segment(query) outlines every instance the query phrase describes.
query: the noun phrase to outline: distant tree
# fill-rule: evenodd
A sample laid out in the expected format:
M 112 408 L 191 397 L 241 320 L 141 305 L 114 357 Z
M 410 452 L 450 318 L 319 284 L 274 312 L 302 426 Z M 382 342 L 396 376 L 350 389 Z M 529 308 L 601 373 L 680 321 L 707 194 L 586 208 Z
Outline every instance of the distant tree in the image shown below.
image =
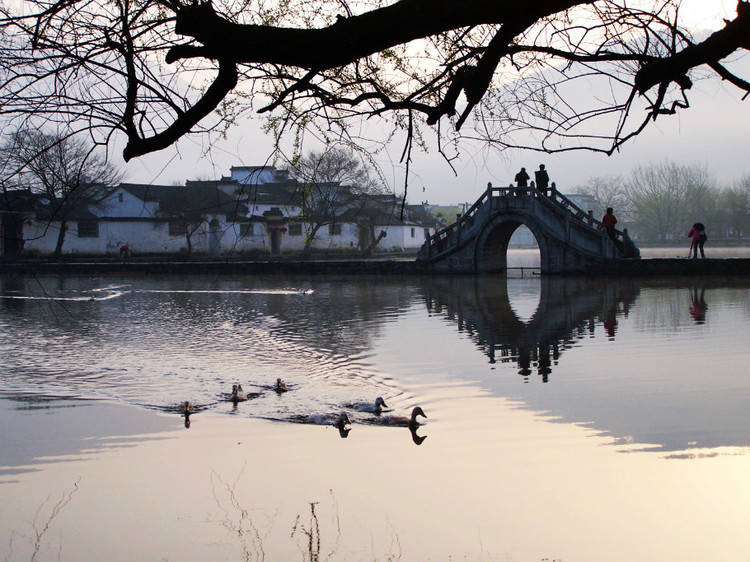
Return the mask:
M 112 190 L 112 186 L 121 180 L 122 174 L 97 153 L 94 147 L 79 139 L 60 133 L 49 133 L 34 129 L 22 129 L 12 133 L 0 148 L 0 158 L 5 186 L 30 188 L 32 192 L 43 194 L 49 202 L 51 212 L 50 221 L 61 221 L 54 256 L 61 255 L 67 229 L 68 217 L 73 210 L 82 206 L 98 204 Z
M 719 194 L 720 218 L 720 224 L 724 226 L 728 237 L 733 237 L 740 238 L 750 234 L 750 176 L 742 181 L 736 186 L 723 189 Z
M 627 184 L 622 176 L 599 176 L 588 179 L 585 184 L 579 185 L 573 188 L 574 192 L 591 196 L 596 200 L 597 204 L 592 210 L 596 218 L 600 219 L 603 215 L 607 207 L 612 207 L 620 220 L 630 220 L 631 209 Z
M 365 209 L 373 203 L 375 195 L 383 193 L 385 189 L 379 181 L 371 177 L 372 169 L 358 157 L 356 152 L 337 146 L 333 146 L 318 152 L 312 151 L 297 161 L 290 170 L 292 176 L 300 182 L 301 211 L 298 219 L 304 223 L 306 230 L 305 251 L 309 251 L 320 229 L 329 225 L 333 228 L 341 214 L 347 211 L 366 219 Z M 369 225 L 372 231 L 375 226 Z
M 633 170 L 627 183 L 627 189 L 633 221 L 641 235 L 646 239 L 662 241 L 685 235 L 685 227 L 696 221 L 708 222 L 714 206 L 709 176 L 705 167 L 680 165 L 673 163 L 663 163 L 640 167 Z

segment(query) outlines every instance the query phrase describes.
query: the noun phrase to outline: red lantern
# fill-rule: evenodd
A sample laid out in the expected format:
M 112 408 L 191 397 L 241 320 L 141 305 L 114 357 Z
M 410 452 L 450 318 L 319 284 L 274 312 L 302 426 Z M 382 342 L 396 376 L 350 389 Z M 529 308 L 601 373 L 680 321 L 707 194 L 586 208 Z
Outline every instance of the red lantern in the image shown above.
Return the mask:
M 27 218 L 26 220 L 25 218 L 24 224 L 29 227 L 33 226 L 34 222 L 33 221 L 31 218 Z

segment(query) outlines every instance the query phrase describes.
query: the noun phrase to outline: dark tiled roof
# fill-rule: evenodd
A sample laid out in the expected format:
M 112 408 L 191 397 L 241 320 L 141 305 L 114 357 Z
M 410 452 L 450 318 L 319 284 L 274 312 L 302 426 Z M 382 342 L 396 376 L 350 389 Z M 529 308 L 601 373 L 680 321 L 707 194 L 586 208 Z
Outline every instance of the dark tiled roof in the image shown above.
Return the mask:
M 0 190 L 0 212 L 7 213 L 33 213 L 41 204 L 41 195 L 33 193 L 28 189 Z
M 222 191 L 218 189 L 219 181 L 190 181 L 184 186 L 145 185 L 133 184 L 120 184 L 121 188 L 129 192 L 143 201 L 159 202 L 159 214 L 167 217 L 190 216 L 206 214 L 225 214 L 231 216 L 247 213 L 247 207 Z

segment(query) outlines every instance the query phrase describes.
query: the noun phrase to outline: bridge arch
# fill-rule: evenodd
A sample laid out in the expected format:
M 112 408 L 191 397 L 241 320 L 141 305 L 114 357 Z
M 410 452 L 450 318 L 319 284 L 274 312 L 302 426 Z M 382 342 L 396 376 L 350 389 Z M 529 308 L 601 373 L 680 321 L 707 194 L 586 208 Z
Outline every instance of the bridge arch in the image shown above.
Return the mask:
M 478 235 L 474 248 L 474 271 L 480 273 L 487 273 L 504 272 L 507 267 L 507 252 L 509 242 L 513 234 L 519 226 L 525 226 L 529 229 L 536 240 L 540 254 L 540 267 L 544 271 L 548 262 L 549 248 L 544 235 L 544 229 L 533 215 L 521 212 L 506 213 L 497 215 L 486 223 Z
M 475 273 L 499 272 L 507 269 L 507 247 L 512 234 L 522 223 L 530 230 L 536 239 L 540 254 L 541 273 L 581 273 L 589 271 L 601 264 L 623 258 L 628 241 L 628 256 L 637 257 L 639 252 L 630 239 L 621 232 L 615 230 L 615 240 L 610 239 L 604 232 L 603 225 L 556 190 L 544 194 L 533 187 L 516 187 L 498 188 L 488 185 L 487 189 L 471 207 L 452 224 L 445 227 L 426 240 L 416 259 L 433 271 Z

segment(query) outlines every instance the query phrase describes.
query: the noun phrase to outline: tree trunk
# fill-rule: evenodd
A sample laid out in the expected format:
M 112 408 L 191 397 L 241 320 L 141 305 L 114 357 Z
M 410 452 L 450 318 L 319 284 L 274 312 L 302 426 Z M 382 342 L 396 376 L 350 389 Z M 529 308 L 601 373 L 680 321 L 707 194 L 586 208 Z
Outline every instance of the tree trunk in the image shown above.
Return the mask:
M 309 255 L 312 250 L 312 243 L 316 236 L 319 229 L 321 228 L 322 224 L 317 223 L 312 226 L 311 230 L 307 234 L 303 251 L 303 255 Z
M 362 252 L 362 257 L 370 257 L 371 253 L 379 243 L 386 235 L 385 231 L 381 230 L 377 237 L 373 238 L 373 242 Z
M 57 240 L 57 241 L 53 256 L 57 258 L 61 257 L 63 244 L 64 244 L 65 235 L 67 230 L 67 222 L 62 219 L 60 229 Z

